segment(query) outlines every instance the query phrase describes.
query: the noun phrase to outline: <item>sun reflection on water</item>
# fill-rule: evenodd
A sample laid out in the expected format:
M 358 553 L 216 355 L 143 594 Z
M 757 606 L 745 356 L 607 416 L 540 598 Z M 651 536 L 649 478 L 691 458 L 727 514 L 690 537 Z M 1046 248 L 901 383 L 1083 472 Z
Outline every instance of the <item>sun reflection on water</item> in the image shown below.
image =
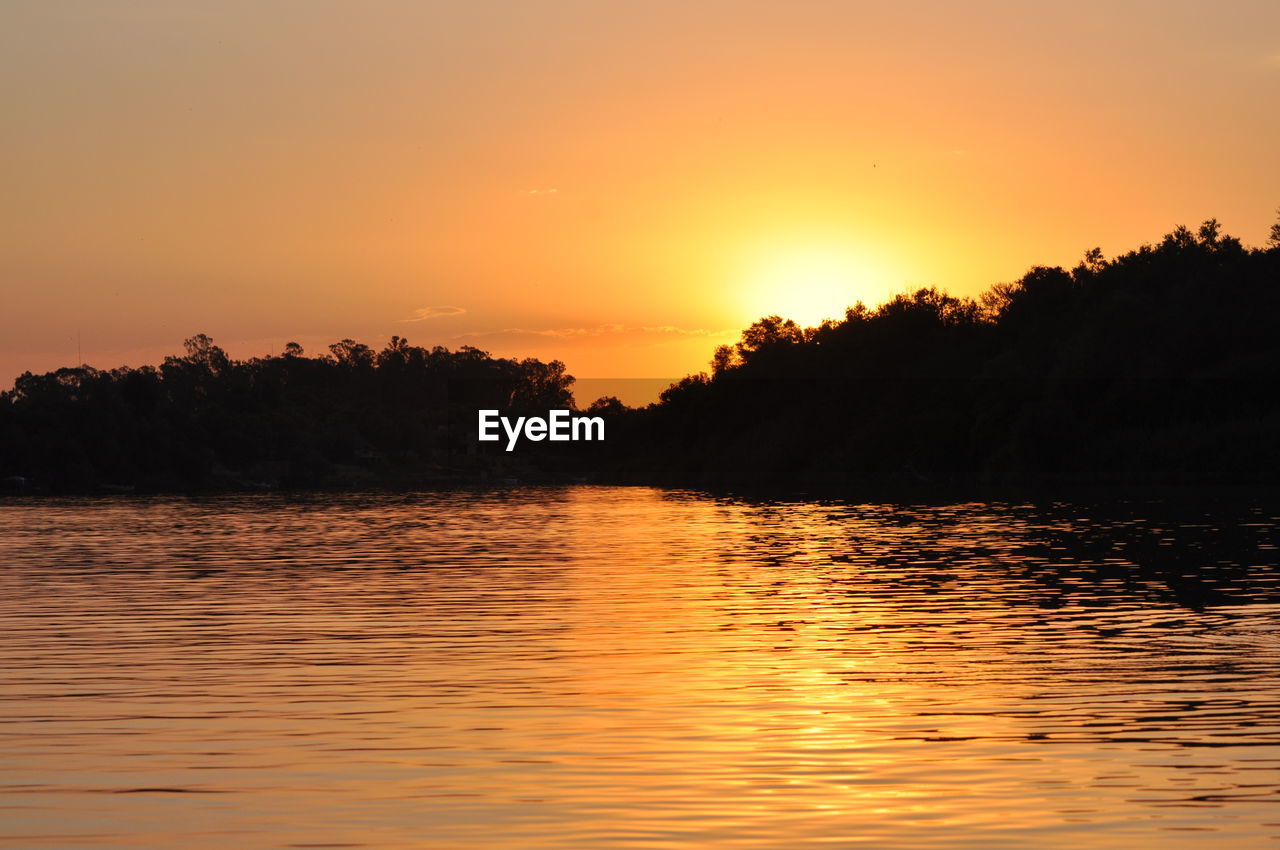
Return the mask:
M 401 496 L 12 502 L 0 513 L 2 622 L 5 837 L 9 846 L 185 846 L 348 844 L 363 846 L 654 846 L 1126 847 L 1213 840 L 1214 846 L 1253 846 L 1276 832 L 1280 573 L 1271 548 L 1275 514 L 1252 508 L 1200 512 L 1200 529 L 1188 532 L 1170 505 L 859 505 L 830 501 L 761 502 L 645 489 L 565 488 Z

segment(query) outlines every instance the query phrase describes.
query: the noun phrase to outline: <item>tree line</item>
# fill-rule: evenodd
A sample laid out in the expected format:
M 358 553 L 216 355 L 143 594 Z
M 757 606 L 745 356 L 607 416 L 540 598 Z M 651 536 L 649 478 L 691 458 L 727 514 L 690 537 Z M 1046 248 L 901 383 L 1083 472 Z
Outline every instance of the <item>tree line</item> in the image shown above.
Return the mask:
M 744 331 L 738 344 L 716 349 L 709 372 L 689 376 L 663 393 L 660 403 L 622 418 L 626 435 L 612 473 L 622 479 L 700 483 L 836 485 L 896 484 L 946 488 L 990 485 L 1280 483 L 1280 222 L 1273 227 L 1267 248 L 1247 248 L 1210 219 L 1195 230 L 1180 226 L 1159 240 L 1110 259 L 1092 248 L 1074 268 L 1034 267 L 1016 282 L 995 285 L 977 299 L 953 297 L 932 287 L 901 295 L 873 309 L 857 303 L 840 319 L 807 329 L 779 316 L 765 317 Z
M 185 341 L 185 355 L 167 357 L 161 365 L 101 370 L 86 366 L 63 368 L 41 375 L 24 373 L 0 399 L 0 470 L 10 489 L 90 490 L 99 489 L 177 490 L 207 488 L 342 487 L 477 479 L 510 474 L 507 458 L 494 458 L 474 443 L 476 410 L 482 406 L 529 413 L 572 405 L 571 378 L 562 362 L 496 358 L 476 348 L 419 347 L 396 335 L 379 352 L 349 338 L 333 344 L 325 354 L 309 358 L 297 343 L 289 343 L 281 355 L 236 361 L 209 337 L 200 333 Z
M 688 376 L 667 389 L 656 404 L 630 410 L 613 398 L 599 399 L 588 410 L 606 417 L 607 439 L 597 444 L 531 444 L 510 455 L 476 440 L 476 410 L 489 407 L 517 415 L 573 406 L 572 379 L 562 362 L 497 358 L 475 348 L 418 347 L 396 336 L 380 351 L 349 339 L 312 358 L 291 342 L 280 355 L 236 362 L 202 333 L 186 341 L 186 352 L 153 366 L 99 370 L 84 365 L 20 377 L 0 398 L 0 476 L 10 489 L 187 489 L 205 487 L 415 486 L 476 480 L 580 480 L 705 485 L 972 487 L 986 485 L 1280 483 L 1280 222 L 1264 248 L 1247 248 L 1211 220 L 1110 259 L 1094 248 L 1074 268 L 1038 267 L 971 300 L 926 287 L 871 308 L 856 303 L 838 320 L 807 328 L 780 316 L 765 317 L 744 330 L 737 344 L 715 349 L 707 372 Z

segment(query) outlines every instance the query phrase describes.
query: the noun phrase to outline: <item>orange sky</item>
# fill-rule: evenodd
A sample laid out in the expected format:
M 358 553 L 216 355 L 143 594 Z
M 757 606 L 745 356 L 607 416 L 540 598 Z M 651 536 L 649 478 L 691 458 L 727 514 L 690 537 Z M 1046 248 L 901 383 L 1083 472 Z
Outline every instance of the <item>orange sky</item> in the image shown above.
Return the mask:
M 581 377 L 676 377 L 705 367 L 714 346 L 769 311 L 812 322 L 860 298 L 872 304 L 901 289 L 931 284 L 969 295 L 1038 263 L 1072 264 L 1094 244 L 1111 254 L 1157 238 L 1174 225 L 1216 216 L 1249 244 L 1262 244 L 1280 199 L 1280 5 L 1271 0 L 1232 2 L 917 3 L 803 2 L 336 2 L 139 2 L 8 0 L 0 13 L 0 379 L 75 363 L 79 332 L 84 360 L 99 367 L 156 362 L 194 332 L 207 332 L 237 357 L 264 353 L 296 339 L 312 352 L 345 335 L 380 346 L 393 333 L 420 344 L 476 345 L 498 354 L 561 358 Z

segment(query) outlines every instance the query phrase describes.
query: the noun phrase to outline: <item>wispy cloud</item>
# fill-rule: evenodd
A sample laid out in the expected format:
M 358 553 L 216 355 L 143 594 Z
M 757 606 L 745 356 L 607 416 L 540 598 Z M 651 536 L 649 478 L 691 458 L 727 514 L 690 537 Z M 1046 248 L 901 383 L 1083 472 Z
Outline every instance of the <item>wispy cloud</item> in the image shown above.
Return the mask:
M 467 312 L 465 308 L 454 306 L 430 306 L 415 310 L 410 317 L 400 320 L 402 322 L 414 322 L 443 317 L 463 314 Z
M 635 329 L 647 333 L 685 336 L 708 337 L 719 337 L 727 334 L 737 335 L 741 329 L 733 328 L 716 330 L 704 329 L 689 329 L 672 326 L 643 326 Z
M 531 336 L 561 338 L 578 338 L 629 335 L 638 336 L 677 337 L 697 337 L 712 338 L 736 335 L 738 330 L 718 330 L 681 328 L 674 326 L 630 326 L 619 324 L 602 324 L 597 326 L 538 329 L 511 327 L 496 330 L 471 332 L 458 335 L 453 339 L 468 339 L 504 336 Z

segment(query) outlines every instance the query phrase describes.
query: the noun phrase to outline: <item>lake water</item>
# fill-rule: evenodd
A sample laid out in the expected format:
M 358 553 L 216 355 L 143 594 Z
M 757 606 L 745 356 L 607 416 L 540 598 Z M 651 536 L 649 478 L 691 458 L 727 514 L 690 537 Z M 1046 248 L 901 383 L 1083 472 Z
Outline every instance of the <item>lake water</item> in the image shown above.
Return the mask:
M 941 506 L 860 505 L 829 500 L 766 502 L 651 489 L 581 487 L 407 495 L 0 501 L 0 845 L 8 847 L 874 847 L 1260 847 L 1280 837 L 1280 575 L 1275 510 L 1224 502 L 988 503 Z

